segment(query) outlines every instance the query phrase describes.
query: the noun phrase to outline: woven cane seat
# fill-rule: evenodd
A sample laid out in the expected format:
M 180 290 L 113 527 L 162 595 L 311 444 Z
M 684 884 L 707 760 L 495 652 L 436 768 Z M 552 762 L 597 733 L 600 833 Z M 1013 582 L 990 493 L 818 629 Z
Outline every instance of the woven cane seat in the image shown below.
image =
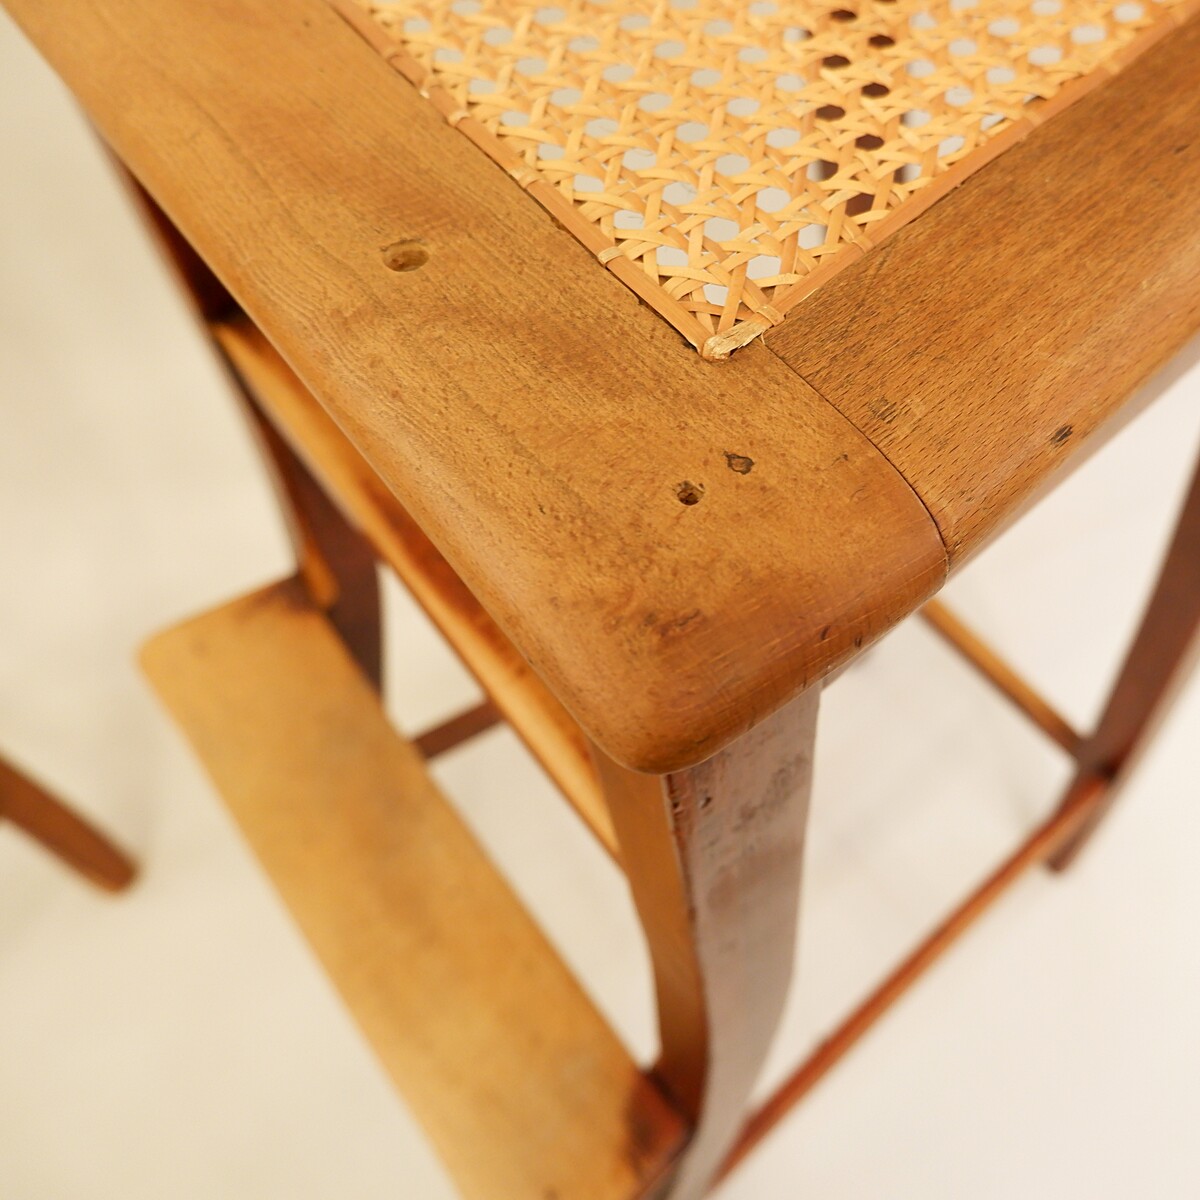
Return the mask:
M 447 119 L 501 165 L 607 266 L 710 357 L 721 357 L 781 320 L 796 303 L 1044 120 L 1102 81 L 1180 21 L 1195 4 L 1173 0 L 665 0 L 344 0 L 342 6 L 396 68 L 422 89 Z

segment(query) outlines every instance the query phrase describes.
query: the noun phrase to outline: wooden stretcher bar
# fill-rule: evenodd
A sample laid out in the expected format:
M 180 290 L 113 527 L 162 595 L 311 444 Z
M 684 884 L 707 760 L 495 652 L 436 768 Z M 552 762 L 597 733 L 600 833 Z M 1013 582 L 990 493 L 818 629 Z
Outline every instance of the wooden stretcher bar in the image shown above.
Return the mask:
M 1077 756 L 1083 738 L 1058 711 L 1022 677 L 990 646 L 945 605 L 936 600 L 927 602 L 920 612 L 927 623 L 972 666 L 1040 729 L 1070 755 Z

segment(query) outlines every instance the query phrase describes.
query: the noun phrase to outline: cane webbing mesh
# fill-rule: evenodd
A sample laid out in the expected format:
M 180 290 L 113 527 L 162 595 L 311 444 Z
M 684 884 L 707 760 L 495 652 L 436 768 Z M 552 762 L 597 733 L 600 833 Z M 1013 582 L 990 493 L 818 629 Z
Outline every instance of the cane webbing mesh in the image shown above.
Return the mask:
M 1116 70 L 1196 6 L 1191 0 L 758 0 L 337 0 L 373 43 L 459 127 L 526 187 L 593 252 L 708 355 L 721 356 L 781 319 L 789 307 L 1059 108 Z

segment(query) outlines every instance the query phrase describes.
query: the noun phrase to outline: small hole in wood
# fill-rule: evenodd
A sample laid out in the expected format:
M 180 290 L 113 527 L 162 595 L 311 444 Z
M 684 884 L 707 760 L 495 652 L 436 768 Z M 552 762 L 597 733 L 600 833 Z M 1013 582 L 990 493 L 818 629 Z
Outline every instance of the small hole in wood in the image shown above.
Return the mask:
M 842 22 L 848 22 L 856 19 L 857 13 L 847 9 L 839 9 L 830 13 L 831 20 Z
M 689 506 L 699 503 L 704 493 L 704 486 L 685 480 L 675 486 L 675 493 L 680 503 Z
M 837 120 L 845 116 L 845 111 L 842 107 L 835 105 L 824 105 L 816 109 L 815 115 L 818 119 L 827 120 Z
M 869 150 L 876 150 L 882 147 L 884 143 L 883 139 L 877 135 L 870 134 L 860 136 L 856 140 L 856 146 L 862 149 Z
M 848 66 L 850 61 L 846 56 L 836 54 L 827 56 L 822 61 L 822 65 L 827 68 L 832 69 L 839 69 Z
M 874 47 L 879 48 L 886 48 L 896 45 L 894 37 L 884 34 L 876 34 L 869 37 L 869 44 Z
M 877 82 L 873 82 L 864 86 L 861 90 L 863 95 L 867 97 L 876 98 L 885 96 L 889 94 L 890 90 L 885 84 Z
M 388 269 L 398 272 L 405 272 L 417 269 L 426 263 L 429 257 L 428 251 L 420 241 L 412 239 L 405 239 L 385 247 L 382 252 L 382 261 Z

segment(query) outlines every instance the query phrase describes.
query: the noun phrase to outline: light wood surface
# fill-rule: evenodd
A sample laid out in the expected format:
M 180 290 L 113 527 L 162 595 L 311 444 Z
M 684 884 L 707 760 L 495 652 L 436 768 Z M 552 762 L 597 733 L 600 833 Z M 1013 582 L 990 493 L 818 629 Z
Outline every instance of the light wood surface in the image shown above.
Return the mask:
M 1196 87 L 1200 20 L 1192 19 L 1103 85 L 1041 126 L 796 309 L 765 341 L 877 444 L 928 504 L 955 560 L 978 549 L 1053 480 L 1131 415 L 1130 394 L 1200 326 L 1200 89 Z
M 262 590 L 156 637 L 143 652 L 144 669 L 193 745 L 246 836 L 379 1057 L 467 1197 L 579 1200 L 633 1200 L 663 1169 L 682 1130 L 678 1118 L 643 1076 L 430 779 L 415 748 L 392 731 L 373 690 L 298 579 Z
M 106 836 L 65 805 L 45 788 L 0 756 L 0 829 L 7 820 L 33 838 L 68 865 L 102 888 L 113 892 L 122 890 L 134 880 L 137 871 L 131 859 Z
M 696 1200 L 707 1191 L 718 1165 L 742 1123 L 746 1104 L 773 1038 L 791 978 L 819 693 L 814 687 L 730 747 L 702 765 L 661 779 L 629 772 L 599 754 L 598 759 L 628 876 L 653 961 L 662 1049 L 657 1073 L 695 1128 L 663 1200 Z
M 938 588 L 946 570 L 942 542 L 922 505 L 875 447 L 773 355 L 753 345 L 722 366 L 705 363 L 396 74 L 321 0 L 214 0 L 200 5 L 181 0 L 7 0 L 14 15 L 85 105 L 102 133 L 361 450 L 492 615 L 585 728 L 614 757 L 637 768 L 666 771 L 699 762 L 872 640 Z M 413 270 L 390 270 L 385 251 L 403 240 L 421 244 L 427 261 Z M 680 503 L 686 484 L 703 488 L 699 504 Z M 443 281 L 450 276 L 478 281 L 450 293 Z

